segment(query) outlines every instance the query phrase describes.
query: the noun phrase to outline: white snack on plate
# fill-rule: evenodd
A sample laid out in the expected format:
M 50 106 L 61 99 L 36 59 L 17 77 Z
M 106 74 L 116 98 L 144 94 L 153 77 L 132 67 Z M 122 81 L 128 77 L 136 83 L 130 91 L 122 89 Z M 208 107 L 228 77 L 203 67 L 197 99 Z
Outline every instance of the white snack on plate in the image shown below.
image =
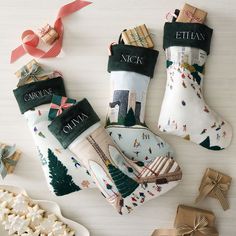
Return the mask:
M 47 236 L 90 236 L 89 231 L 83 226 L 62 216 L 59 206 L 54 202 L 47 201 L 43 200 L 33 200 L 27 195 L 26 191 L 20 188 L 12 186 L 4 185 L 0 185 L 0 220 L 1 224 L 0 229 L 0 235 L 3 236 L 11 235 L 14 236 Z

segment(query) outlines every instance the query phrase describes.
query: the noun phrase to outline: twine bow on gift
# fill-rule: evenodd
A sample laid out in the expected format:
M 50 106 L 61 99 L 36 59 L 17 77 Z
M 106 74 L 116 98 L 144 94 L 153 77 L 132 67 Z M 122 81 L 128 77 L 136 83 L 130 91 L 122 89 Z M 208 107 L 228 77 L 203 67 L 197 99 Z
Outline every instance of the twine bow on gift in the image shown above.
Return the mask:
M 12 63 L 14 62 L 26 53 L 27 53 L 34 57 L 39 58 L 49 58 L 56 57 L 61 51 L 63 38 L 64 28 L 62 21 L 62 17 L 63 18 L 85 7 L 90 4 L 92 3 L 90 2 L 80 0 L 76 0 L 72 2 L 61 7 L 59 11 L 55 22 L 53 27 L 58 34 L 59 36 L 58 38 L 48 51 L 42 51 L 44 50 L 38 48 L 39 40 L 39 36 L 31 30 L 27 30 L 23 32 L 21 37 L 22 43 L 22 44 L 13 50 L 11 54 L 11 58 L 10 62 Z
M 194 16 L 195 13 L 197 9 L 195 8 L 193 13 L 187 10 L 184 10 L 185 15 L 190 19 L 190 22 L 199 22 L 197 23 L 201 22 L 201 18 L 197 17 Z
M 45 75 L 41 73 L 43 72 L 43 71 L 41 67 L 36 63 L 34 65 L 33 63 L 31 69 L 28 69 L 25 65 L 20 71 L 20 82 L 21 80 L 23 81 L 28 80 L 26 79 L 32 78 L 34 82 L 38 81 L 38 77 Z
M 204 216 L 197 216 L 194 220 L 194 225 L 192 226 L 186 225 L 182 225 L 176 228 L 176 235 L 179 236 L 193 236 L 198 232 L 199 232 L 204 235 L 209 236 L 218 236 L 218 234 L 217 230 L 213 227 L 208 226 L 208 221 L 206 217 Z
M 45 25 L 45 26 L 39 29 L 39 33 L 40 37 L 42 37 L 46 34 L 52 29 L 50 25 L 48 24 Z
M 52 109 L 56 109 L 58 110 L 56 115 L 59 116 L 61 113 L 62 115 L 63 110 L 64 110 L 72 106 L 73 105 L 75 104 L 71 103 L 67 103 L 67 99 L 66 97 L 62 97 L 61 100 L 61 104 L 59 105 L 53 103 L 52 105 L 51 103 L 51 107 Z
M 229 189 L 230 185 L 229 183 L 225 184 L 221 183 L 221 180 L 223 176 L 221 174 L 217 173 L 216 176 L 212 177 L 206 176 L 206 177 L 203 189 L 200 191 L 199 195 L 196 199 L 195 201 L 196 203 L 204 199 L 211 193 L 213 193 L 219 201 L 221 204 L 223 209 L 225 210 L 229 209 L 229 204 L 227 198 L 226 199 L 225 194 Z
M 148 45 L 146 41 L 146 38 L 150 36 L 150 33 L 144 36 L 142 36 L 138 33 L 136 28 L 134 28 L 131 33 L 131 35 L 134 40 L 129 42 L 131 43 L 131 44 L 135 42 L 139 42 L 143 47 L 147 47 Z
M 7 146 L 4 146 L 0 147 L 0 173 L 3 179 L 4 178 L 5 178 L 7 174 L 7 170 L 5 165 L 8 164 L 12 166 L 15 166 L 17 162 L 17 161 L 11 159 L 12 156 L 16 151 L 15 145 L 11 146 L 5 145 Z
M 20 77 L 17 87 L 24 85 L 28 80 L 28 79 L 32 79 L 34 83 L 35 82 L 39 81 L 39 77 L 50 76 L 52 73 L 53 72 L 47 73 L 46 74 L 39 64 L 35 63 L 33 63 L 30 69 L 26 66 L 20 69 Z

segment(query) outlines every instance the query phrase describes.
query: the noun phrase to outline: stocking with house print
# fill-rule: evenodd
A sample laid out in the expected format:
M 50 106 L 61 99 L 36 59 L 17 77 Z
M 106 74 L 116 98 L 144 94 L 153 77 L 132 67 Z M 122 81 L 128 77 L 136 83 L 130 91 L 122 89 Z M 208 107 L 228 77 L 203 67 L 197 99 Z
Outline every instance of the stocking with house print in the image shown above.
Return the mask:
M 56 77 L 48 80 L 35 82 L 21 86 L 13 91 L 19 106 L 21 112 L 26 120 L 27 120 L 28 126 L 33 136 L 38 153 L 38 158 L 40 159 L 45 176 L 50 190 L 56 195 L 60 196 L 91 187 L 96 187 L 88 172 L 69 150 L 64 150 L 56 139 L 48 129 L 49 120 L 48 118 L 48 114 L 53 94 L 65 96 L 65 90 L 63 81 L 61 77 Z M 65 103 L 64 104 L 63 108 L 73 104 Z
M 163 156 L 172 157 L 173 153 L 171 147 L 162 139 L 149 130 L 149 129 L 145 123 L 145 110 L 147 91 L 150 80 L 153 76 L 155 66 L 158 55 L 158 51 L 152 49 L 121 44 L 111 45 L 111 55 L 109 56 L 108 69 L 110 73 L 111 93 L 111 98 L 108 111 L 106 125 L 106 130 L 125 155 L 132 160 L 135 160 L 147 164 L 157 158 Z
M 87 169 L 103 195 L 114 208 L 121 214 L 129 213 L 135 208 L 149 200 L 158 196 L 170 190 L 178 184 L 182 177 L 182 173 L 178 163 L 171 158 L 167 157 L 161 157 L 155 159 L 147 165 L 138 163 L 138 161 L 134 161 L 125 156 L 113 141 L 101 124 L 100 120 L 90 104 L 86 99 L 82 99 L 54 119 L 49 126 L 49 129 L 58 140 L 64 148 L 68 148 Z
M 203 80 L 206 60 L 210 50 L 210 43 L 213 30 L 205 25 L 196 23 L 186 23 L 175 22 L 171 23 L 166 23 L 164 29 L 164 47 L 166 54 L 167 78 L 166 88 L 159 119 L 159 129 L 164 132 L 171 134 L 180 136 L 185 139 L 200 145 L 205 148 L 212 150 L 221 150 L 229 146 L 232 138 L 232 129 L 228 122 L 212 110 L 204 100 L 203 91 Z

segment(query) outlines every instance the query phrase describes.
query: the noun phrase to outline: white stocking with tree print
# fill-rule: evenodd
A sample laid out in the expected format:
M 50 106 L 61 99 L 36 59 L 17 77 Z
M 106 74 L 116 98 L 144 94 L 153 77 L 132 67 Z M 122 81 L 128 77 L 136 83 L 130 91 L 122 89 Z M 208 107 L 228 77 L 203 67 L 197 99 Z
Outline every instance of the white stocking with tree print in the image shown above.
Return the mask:
M 147 91 L 150 80 L 153 74 L 158 54 L 158 52 L 154 50 L 141 47 L 137 47 L 126 45 L 118 44 L 111 47 L 111 56 L 109 57 L 108 70 L 110 72 L 111 94 L 111 99 L 108 111 L 106 125 L 106 130 L 122 151 L 130 160 L 134 160 L 145 165 L 149 164 L 158 158 L 163 157 L 173 157 L 173 152 L 171 148 L 166 142 L 149 130 L 145 123 L 145 111 Z
M 166 88 L 159 119 L 159 129 L 164 132 L 180 136 L 187 140 L 189 140 L 211 150 L 220 150 L 225 148 L 230 144 L 232 136 L 232 128 L 224 119 L 213 111 L 207 104 L 204 99 L 203 92 L 203 83 L 206 59 L 209 53 L 212 30 L 205 25 L 190 23 L 185 25 L 182 23 L 166 23 L 164 35 L 164 46 L 166 54 L 167 78 Z
M 20 87 L 14 91 L 17 100 L 22 113 L 26 119 L 30 130 L 33 136 L 45 176 L 50 190 L 55 194 L 59 196 L 67 194 L 87 188 L 96 187 L 88 172 L 69 150 L 64 150 L 56 139 L 48 129 L 49 122 L 48 115 L 51 99 L 53 93 L 65 96 L 64 86 L 61 78 L 56 78 L 41 82 L 37 82 Z
M 151 199 L 160 195 L 168 191 L 177 185 L 182 177 L 182 173 L 180 167 L 173 159 L 166 157 L 157 158 L 147 166 L 137 165 L 137 161 L 133 161 L 126 157 L 115 144 L 100 123 L 98 117 L 86 99 L 84 99 L 66 110 L 60 115 L 55 118 L 49 126 L 49 129 L 60 142 L 64 148 L 67 148 L 72 151 L 88 170 L 103 195 L 116 210 L 121 214 L 129 213 L 136 207 Z

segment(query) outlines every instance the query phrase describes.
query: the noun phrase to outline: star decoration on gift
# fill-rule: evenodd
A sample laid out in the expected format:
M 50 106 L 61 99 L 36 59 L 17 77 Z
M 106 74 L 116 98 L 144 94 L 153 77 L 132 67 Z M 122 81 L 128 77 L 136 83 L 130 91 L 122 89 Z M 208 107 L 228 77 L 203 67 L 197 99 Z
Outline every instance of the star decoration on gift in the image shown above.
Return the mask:
M 10 212 L 10 210 L 11 209 L 7 208 L 8 203 L 5 201 L 1 203 L 0 206 L 0 220 L 5 220 L 6 214 L 7 216 Z
M 32 207 L 28 207 L 28 214 L 27 212 L 26 217 L 30 219 L 32 221 L 30 222 L 35 222 L 42 219 L 44 211 L 45 210 L 40 209 L 38 205 L 36 205 Z
M 8 231 L 9 235 L 11 235 L 17 233 L 19 235 L 20 235 L 25 232 L 28 228 L 30 221 L 29 219 L 25 219 L 25 217 L 24 216 L 20 217 L 19 215 L 9 215 L 6 221 L 3 221 L 3 225 L 4 225 L 6 230 Z
M 85 188 L 88 188 L 90 184 L 91 183 L 87 180 L 83 180 L 85 181 L 82 181 L 81 185 Z
M 52 232 L 54 223 L 56 222 L 57 218 L 54 214 L 49 214 L 47 218 L 44 218 L 40 225 L 39 225 L 35 227 L 37 229 L 35 230 L 40 230 L 42 234 L 43 233 L 50 234 L 48 233 Z

